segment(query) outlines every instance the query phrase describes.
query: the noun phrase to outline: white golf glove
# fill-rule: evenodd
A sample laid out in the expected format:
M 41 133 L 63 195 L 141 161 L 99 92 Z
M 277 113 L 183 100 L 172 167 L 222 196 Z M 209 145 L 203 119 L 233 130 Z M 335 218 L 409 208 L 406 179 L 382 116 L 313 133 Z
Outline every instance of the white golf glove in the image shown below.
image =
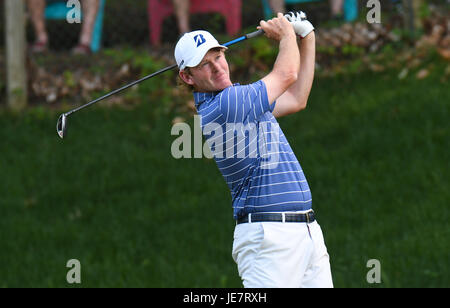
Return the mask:
M 290 12 L 285 15 L 287 19 L 293 26 L 296 34 L 298 35 L 302 38 L 306 37 L 308 34 L 314 30 L 314 26 L 305 18 L 307 18 L 305 13 L 301 11 L 297 11 L 299 12 Z

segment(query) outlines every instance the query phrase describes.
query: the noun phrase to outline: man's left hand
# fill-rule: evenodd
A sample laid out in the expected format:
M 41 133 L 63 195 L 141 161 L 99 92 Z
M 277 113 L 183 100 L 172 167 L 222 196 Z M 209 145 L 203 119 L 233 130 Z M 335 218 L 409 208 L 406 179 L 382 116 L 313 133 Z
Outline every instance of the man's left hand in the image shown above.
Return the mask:
M 314 26 L 306 19 L 306 15 L 303 11 L 300 11 L 296 12 L 290 12 L 285 15 L 286 19 L 291 23 L 294 28 L 296 34 L 300 36 L 302 38 L 306 37 L 308 34 L 314 30 Z

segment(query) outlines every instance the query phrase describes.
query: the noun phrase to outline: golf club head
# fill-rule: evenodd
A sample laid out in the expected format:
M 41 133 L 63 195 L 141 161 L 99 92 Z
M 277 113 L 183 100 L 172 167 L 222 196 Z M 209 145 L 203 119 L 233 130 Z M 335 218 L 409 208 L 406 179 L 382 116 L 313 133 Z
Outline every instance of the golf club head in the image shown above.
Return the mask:
M 67 122 L 67 118 L 66 114 L 62 114 L 58 119 L 57 126 L 57 132 L 61 139 L 63 139 L 66 134 Z

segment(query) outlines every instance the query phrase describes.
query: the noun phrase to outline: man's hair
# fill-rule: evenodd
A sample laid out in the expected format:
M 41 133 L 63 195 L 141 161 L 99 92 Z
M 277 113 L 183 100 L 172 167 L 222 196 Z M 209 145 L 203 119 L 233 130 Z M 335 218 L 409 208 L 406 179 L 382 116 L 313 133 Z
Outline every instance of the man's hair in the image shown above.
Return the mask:
M 194 87 L 194 86 L 187 84 L 178 74 L 177 85 L 180 89 L 185 90 L 189 92 L 193 92 L 195 90 Z M 216 47 L 214 48 L 213 48 L 209 51 L 223 51 L 225 54 L 226 49 L 222 47 Z M 185 67 L 184 71 L 188 74 L 191 75 L 190 67 Z
M 183 90 L 188 92 L 192 92 L 194 91 L 194 87 L 193 86 L 188 84 L 178 75 L 177 84 L 178 87 Z M 191 75 L 190 69 L 191 68 L 187 67 L 183 70 L 188 74 Z

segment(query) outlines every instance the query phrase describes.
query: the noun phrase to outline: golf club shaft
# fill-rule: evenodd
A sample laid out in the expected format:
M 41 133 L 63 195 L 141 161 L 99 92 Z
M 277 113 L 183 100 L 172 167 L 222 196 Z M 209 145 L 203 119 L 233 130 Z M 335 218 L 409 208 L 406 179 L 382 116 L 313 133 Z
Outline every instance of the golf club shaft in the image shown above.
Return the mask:
M 65 114 L 67 116 L 71 114 L 89 106 L 109 97 L 122 91 L 139 83 L 157 75 L 174 68 L 178 65 L 175 64 L 170 66 L 169 66 L 158 71 L 133 82 L 113 91 L 90 102 L 86 104 L 74 109 L 70 111 Z
M 64 114 L 67 116 L 71 114 L 87 107 L 107 98 L 120 92 L 137 84 L 155 76 L 172 69 L 176 68 L 177 66 L 175 63 L 158 71 L 133 82 L 111 92 L 92 101 L 86 104 L 76 108 Z M 257 30 L 257 31 L 250 33 L 228 42 L 222 45 L 227 47 L 244 40 L 258 36 L 264 33 L 263 30 Z
M 247 34 L 238 38 L 228 42 L 224 44 L 223 45 L 227 47 L 239 42 L 240 42 L 244 40 L 256 37 L 264 33 L 265 32 L 261 29 Z

